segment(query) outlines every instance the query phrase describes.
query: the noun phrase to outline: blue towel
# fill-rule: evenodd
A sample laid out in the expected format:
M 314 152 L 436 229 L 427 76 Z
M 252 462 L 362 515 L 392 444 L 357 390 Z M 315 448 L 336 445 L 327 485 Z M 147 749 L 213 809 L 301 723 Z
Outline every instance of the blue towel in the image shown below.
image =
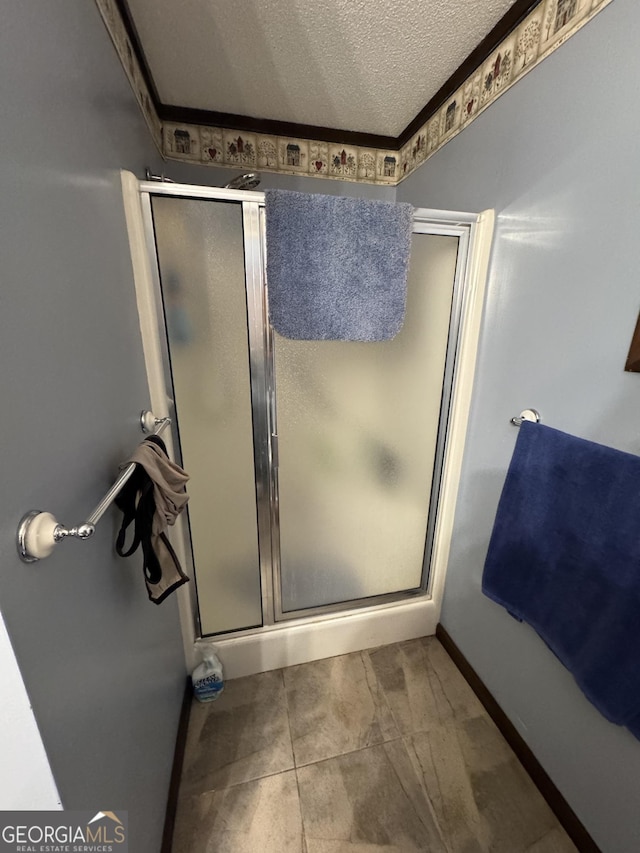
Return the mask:
M 282 336 L 295 339 L 377 341 L 391 339 L 399 332 L 404 322 L 407 280 L 413 216 L 413 207 L 409 204 L 271 190 L 266 190 L 267 277 L 270 321 Z
M 609 721 L 626 726 L 640 739 L 640 458 L 536 424 L 524 422 L 521 427 L 499 504 L 483 575 L 482 591 L 517 618 L 531 625 L 572 674 L 589 700 Z

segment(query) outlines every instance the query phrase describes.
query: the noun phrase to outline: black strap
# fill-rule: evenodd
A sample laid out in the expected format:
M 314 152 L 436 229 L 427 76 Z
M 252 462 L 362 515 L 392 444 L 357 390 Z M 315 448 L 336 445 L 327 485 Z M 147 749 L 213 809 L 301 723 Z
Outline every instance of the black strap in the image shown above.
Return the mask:
M 156 444 L 162 451 L 167 456 L 167 451 L 166 446 L 163 440 L 160 436 L 156 435 L 151 435 L 146 437 L 144 441 L 150 443 Z
M 129 556 L 137 550 L 148 526 L 150 537 L 152 519 L 155 512 L 155 502 L 153 496 L 153 483 L 142 466 L 136 464 L 136 469 L 115 500 L 116 504 L 123 512 L 123 518 L 116 542 L 116 551 L 120 556 L 125 557 Z M 132 522 L 135 522 L 133 539 L 129 548 L 124 551 L 126 532 Z
M 114 501 L 123 513 L 123 520 L 116 541 L 116 552 L 123 557 L 131 556 L 141 545 L 143 554 L 143 573 L 148 584 L 158 584 L 162 578 L 162 568 L 152 543 L 153 522 L 156 510 L 153 488 L 153 482 L 142 465 L 136 463 L 134 472 Z M 131 545 L 125 550 L 126 531 L 133 522 L 134 533 Z M 162 540 L 175 563 L 179 567 L 176 555 L 165 536 L 161 534 Z M 156 444 L 166 453 L 164 442 L 157 436 L 150 436 L 145 440 Z M 168 594 L 169 590 L 156 602 L 158 603 Z

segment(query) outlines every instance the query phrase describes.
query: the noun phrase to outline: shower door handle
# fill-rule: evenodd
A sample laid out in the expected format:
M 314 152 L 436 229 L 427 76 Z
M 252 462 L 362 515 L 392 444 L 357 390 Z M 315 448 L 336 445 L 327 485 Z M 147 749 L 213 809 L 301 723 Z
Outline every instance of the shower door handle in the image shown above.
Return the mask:
M 275 469 L 279 467 L 279 439 L 278 434 L 271 432 L 271 457 L 272 465 Z

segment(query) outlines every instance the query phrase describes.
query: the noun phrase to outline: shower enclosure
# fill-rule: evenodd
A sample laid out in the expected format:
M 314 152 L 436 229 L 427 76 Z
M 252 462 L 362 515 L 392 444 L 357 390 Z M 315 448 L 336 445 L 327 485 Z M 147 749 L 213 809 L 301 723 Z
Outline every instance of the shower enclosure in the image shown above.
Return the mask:
M 168 411 L 172 418 L 174 453 L 190 475 L 188 517 L 182 525 L 187 570 L 193 574 L 195 637 L 242 637 L 285 624 L 291 625 L 432 596 L 432 568 L 459 355 L 477 215 L 415 211 L 405 325 L 395 339 L 386 342 L 296 341 L 281 337 L 269 326 L 263 193 L 142 182 L 138 187 L 153 293 L 161 375 Z

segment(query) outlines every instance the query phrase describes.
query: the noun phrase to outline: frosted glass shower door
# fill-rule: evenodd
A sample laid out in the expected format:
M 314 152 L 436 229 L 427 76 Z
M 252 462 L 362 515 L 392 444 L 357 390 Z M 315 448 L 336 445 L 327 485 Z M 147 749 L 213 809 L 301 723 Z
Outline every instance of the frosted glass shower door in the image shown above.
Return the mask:
M 262 625 L 262 610 L 258 540 L 247 311 L 243 209 L 239 203 L 153 196 L 152 207 L 164 307 L 175 407 L 183 465 L 190 475 L 188 513 L 202 635 Z
M 413 236 L 405 326 L 394 340 L 376 343 L 321 341 L 292 341 L 275 334 L 275 366 L 279 460 L 280 577 L 282 614 L 344 602 L 415 590 L 421 587 L 424 555 L 457 261 L 459 237 L 415 232 Z

